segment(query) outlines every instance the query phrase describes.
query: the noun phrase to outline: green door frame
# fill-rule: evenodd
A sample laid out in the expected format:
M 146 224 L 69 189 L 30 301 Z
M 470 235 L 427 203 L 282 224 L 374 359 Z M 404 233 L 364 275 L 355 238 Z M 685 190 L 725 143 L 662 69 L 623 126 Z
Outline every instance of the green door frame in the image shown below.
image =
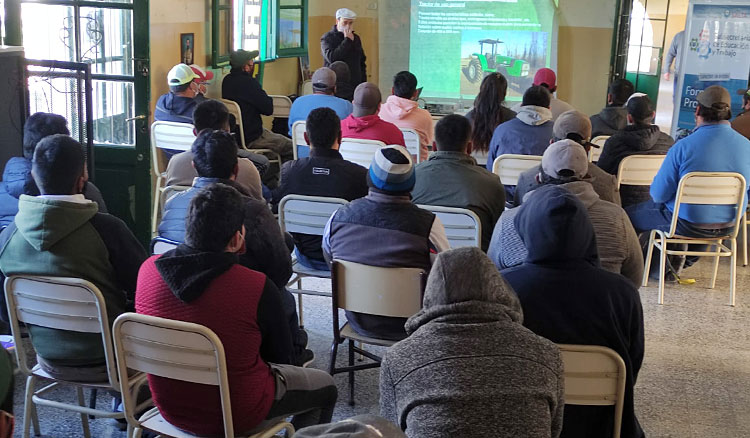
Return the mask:
M 133 75 L 91 74 L 94 79 L 133 84 L 133 116 L 120 123 L 134 123 L 134 140 L 135 146 L 94 143 L 95 151 L 96 184 L 101 190 L 110 212 L 124 221 L 146 248 L 151 237 L 150 228 L 150 218 L 151 198 L 149 118 L 150 77 L 149 14 L 149 0 L 133 0 L 129 3 L 114 1 L 86 0 L 35 0 L 28 3 L 48 5 L 56 5 L 73 7 L 78 17 L 80 7 L 132 11 L 132 36 Z M 22 4 L 28 0 L 5 0 L 6 16 L 6 44 L 23 45 L 21 14 Z

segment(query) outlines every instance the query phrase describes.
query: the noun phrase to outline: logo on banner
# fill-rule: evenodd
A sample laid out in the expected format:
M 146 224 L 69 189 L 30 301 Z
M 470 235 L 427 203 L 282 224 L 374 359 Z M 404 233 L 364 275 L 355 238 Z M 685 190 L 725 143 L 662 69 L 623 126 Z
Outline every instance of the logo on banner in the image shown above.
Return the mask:
M 691 51 L 698 52 L 698 57 L 702 59 L 708 59 L 712 52 L 710 45 L 709 37 L 709 33 L 705 29 L 700 32 L 697 38 L 691 38 L 689 45 Z

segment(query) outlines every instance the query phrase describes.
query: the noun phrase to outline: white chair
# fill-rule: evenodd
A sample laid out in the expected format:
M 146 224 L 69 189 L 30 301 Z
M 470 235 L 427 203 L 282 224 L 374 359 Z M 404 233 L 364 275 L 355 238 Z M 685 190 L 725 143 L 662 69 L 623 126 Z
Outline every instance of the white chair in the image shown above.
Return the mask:
M 387 146 L 382 141 L 363 139 L 343 138 L 339 150 L 339 151 L 344 159 L 360 165 L 364 167 L 369 168 L 376 151 L 381 148 Z
M 195 138 L 193 124 L 160 121 L 156 121 L 151 126 L 151 133 L 150 131 L 151 143 L 152 170 L 156 180 L 154 194 L 152 218 L 152 233 L 155 232 L 158 224 L 158 218 L 160 213 L 161 197 L 166 179 L 166 169 L 168 160 L 163 150 L 185 151 L 190 150 Z
M 498 175 L 503 185 L 512 186 L 517 185 L 520 175 L 525 171 L 541 164 L 541 156 L 510 154 L 502 154 L 495 159 L 493 163 L 493 173 Z
M 347 204 L 347 200 L 339 198 L 308 196 L 290 194 L 286 196 L 279 202 L 278 211 L 279 226 L 283 232 L 299 233 L 319 236 L 323 236 L 325 227 L 329 219 L 338 208 Z M 315 270 L 304 266 L 295 260 L 292 267 L 294 274 L 287 285 L 296 284 L 297 288 L 289 290 L 298 295 L 298 305 L 299 325 L 303 326 L 303 312 L 302 295 L 331 296 L 328 292 L 315 291 L 302 289 L 301 280 L 306 277 L 331 278 L 330 271 Z
M 292 105 L 292 101 L 288 96 L 280 95 L 270 95 L 273 101 L 273 109 L 272 117 L 286 118 L 289 117 L 290 110 Z
M 151 242 L 150 247 L 150 251 L 152 255 L 160 255 L 164 253 L 177 247 L 181 243 L 176 241 L 157 236 Z
M 305 80 L 300 86 L 300 95 L 309 95 L 313 94 L 313 90 L 312 81 L 310 80 Z
M 412 156 L 416 165 L 421 162 L 421 151 L 420 138 L 416 130 L 412 129 L 400 128 L 400 129 L 403 134 L 405 142 L 406 148 Z
M 659 170 L 665 158 L 665 155 L 631 155 L 623 159 L 619 164 L 617 178 L 617 191 L 623 185 L 646 186 L 650 186 Z
M 294 158 L 296 161 L 299 157 L 299 148 L 306 148 L 309 156 L 309 152 L 310 146 L 305 139 L 304 135 L 306 131 L 306 123 L 304 120 L 300 120 L 293 123 L 292 128 L 292 138 Z
M 123 419 L 124 413 L 86 407 L 83 389 L 121 392 L 125 396 L 133 398 L 141 386 L 147 383 L 145 374 L 136 374 L 124 383 L 118 377 L 104 298 L 96 286 L 86 280 L 75 278 L 18 275 L 8 277 L 5 282 L 5 294 L 13 337 L 16 347 L 16 355 L 19 369 L 26 377 L 23 437 L 29 438 L 32 420 L 36 436 L 40 434 L 36 405 L 56 408 L 80 413 L 84 437 L 90 438 L 88 416 Z M 100 335 L 104 352 L 104 359 L 108 377 L 107 381 L 96 383 L 58 380 L 52 377 L 37 365 L 29 369 L 25 350 L 21 342 L 20 323 L 53 329 Z M 50 391 L 65 386 L 76 387 L 78 405 L 61 402 L 59 393 L 52 399 L 42 397 Z M 35 391 L 35 383 L 40 380 L 53 382 Z M 152 403 L 150 399 L 141 403 L 136 409 L 144 409 Z
M 591 147 L 589 151 L 588 156 L 590 162 L 597 162 L 603 150 L 604 145 L 610 136 L 601 135 L 593 138 L 590 142 L 599 147 Z
M 127 369 L 140 371 L 152 375 L 187 382 L 218 386 L 221 400 L 225 438 L 235 438 L 232 415 L 229 382 L 223 345 L 217 335 L 205 326 L 192 323 L 130 313 L 126 313 L 117 318 L 113 327 L 113 333 L 120 380 L 125 384 L 130 380 Z M 167 422 L 156 407 L 139 417 L 135 418 L 136 412 L 132 395 L 124 394 L 123 405 L 129 429 L 133 431 L 132 436 L 140 438 L 143 429 L 151 430 L 163 436 L 179 438 L 194 438 L 198 436 L 183 431 Z M 254 435 L 249 438 L 270 438 L 285 429 L 291 437 L 294 432 L 293 425 L 281 421 Z
M 163 188 L 160 203 L 161 201 L 160 207 L 160 211 L 163 211 L 164 207 L 169 200 L 174 196 L 181 192 L 189 190 L 191 186 L 174 185 L 170 185 Z
M 360 343 L 388 347 L 396 343 L 394 341 L 370 337 L 358 334 L 348 323 L 339 326 L 339 309 L 381 316 L 407 318 L 417 313 L 422 308 L 422 297 L 426 280 L 426 274 L 423 270 L 415 268 L 390 268 L 370 266 L 341 260 L 334 260 L 332 264 L 332 306 L 334 339 L 332 345 L 329 373 L 333 375 L 344 372 L 349 373 L 350 405 L 354 405 L 354 371 L 379 367 L 382 358 L 355 345 L 355 341 Z M 348 366 L 336 368 L 336 359 L 339 345 L 348 339 Z M 354 352 L 373 360 L 373 362 L 354 366 Z
M 621 433 L 622 417 L 626 384 L 626 365 L 618 353 L 609 348 L 601 346 L 558 344 L 563 362 L 565 385 L 565 403 L 569 405 L 600 406 L 614 406 L 614 423 L 613 438 L 619 438 Z
M 481 249 L 482 239 L 481 240 L 482 232 L 480 219 L 474 212 L 468 209 L 428 205 L 418 205 L 418 207 L 428 210 L 436 214 L 444 226 L 451 248 L 467 247 L 477 247 Z
M 247 148 L 247 144 L 244 135 L 244 126 L 242 120 L 242 116 L 241 109 L 238 104 L 234 101 L 226 99 L 220 99 L 226 106 L 230 114 L 234 115 L 238 127 L 240 138 L 240 146 L 244 149 L 249 150 L 255 153 L 262 154 L 268 156 L 270 162 L 277 162 L 280 167 L 281 165 L 281 159 L 279 154 L 269 149 L 251 149 Z
M 654 246 L 660 250 L 660 262 L 658 303 L 663 305 L 664 281 L 667 255 L 680 255 L 711 256 L 715 257 L 713 273 L 710 288 L 714 288 L 719 264 L 719 257 L 730 257 L 730 293 L 729 306 L 735 306 L 736 270 L 736 239 L 744 212 L 744 199 L 746 188 L 745 178 L 740 173 L 726 172 L 690 172 L 682 177 L 678 186 L 671 225 L 668 232 L 651 229 L 642 285 L 647 286 L 651 260 Z M 680 208 L 682 204 L 692 204 L 734 207 L 735 211 L 732 230 L 727 235 L 712 237 L 688 237 L 675 234 Z M 668 249 L 669 243 L 682 244 L 696 244 L 713 246 L 714 250 L 699 251 Z M 730 247 L 725 246 L 722 240 L 730 240 Z

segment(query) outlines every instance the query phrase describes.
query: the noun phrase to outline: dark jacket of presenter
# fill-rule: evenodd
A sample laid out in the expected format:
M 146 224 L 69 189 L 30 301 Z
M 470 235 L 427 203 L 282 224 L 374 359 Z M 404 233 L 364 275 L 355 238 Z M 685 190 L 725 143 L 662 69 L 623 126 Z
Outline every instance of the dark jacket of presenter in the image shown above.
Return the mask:
M 336 11 L 336 25 L 328 32 L 321 37 L 321 48 L 325 67 L 336 61 L 343 61 L 348 65 L 351 73 L 351 84 L 356 87 L 359 84 L 367 81 L 366 66 L 366 58 L 359 35 L 354 34 L 353 25 L 356 18 L 356 13 L 346 8 L 343 8 Z

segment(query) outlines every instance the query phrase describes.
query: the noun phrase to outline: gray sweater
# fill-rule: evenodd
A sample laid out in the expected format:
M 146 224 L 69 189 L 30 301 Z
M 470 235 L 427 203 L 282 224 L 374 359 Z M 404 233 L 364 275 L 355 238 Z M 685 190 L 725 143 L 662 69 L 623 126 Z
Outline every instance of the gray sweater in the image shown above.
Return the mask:
M 561 358 L 558 348 L 551 342 L 534 334 L 522 325 L 522 312 L 518 298 L 487 257 L 477 248 L 461 248 L 439 254 L 429 276 L 422 310 L 408 320 L 405 327 L 409 337 L 399 342 L 387 351 L 382 361 L 380 380 L 380 401 L 381 415 L 401 427 L 410 438 L 515 437 L 541 438 L 558 437 L 562 428 L 564 384 Z

